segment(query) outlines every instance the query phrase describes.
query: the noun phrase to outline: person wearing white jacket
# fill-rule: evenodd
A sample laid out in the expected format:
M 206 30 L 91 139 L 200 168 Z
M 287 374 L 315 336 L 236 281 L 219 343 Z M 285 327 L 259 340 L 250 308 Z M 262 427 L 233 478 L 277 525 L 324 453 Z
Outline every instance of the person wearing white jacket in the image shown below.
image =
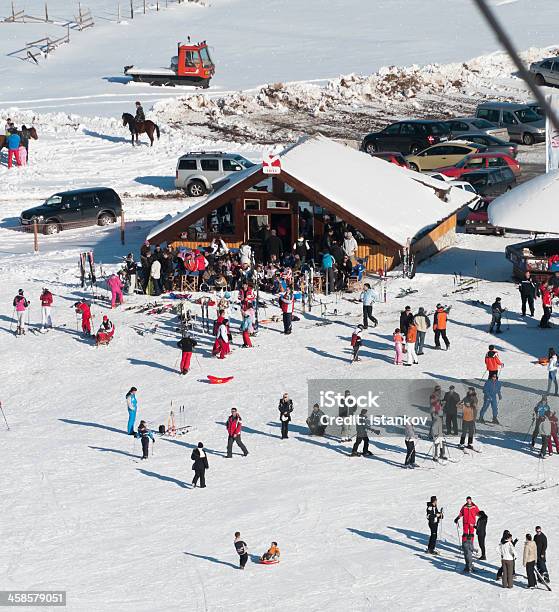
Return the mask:
M 150 275 L 152 279 L 153 283 L 154 291 L 154 295 L 158 296 L 162 293 L 161 282 L 161 264 L 159 260 L 155 258 L 152 258 L 150 270 Z
M 345 233 L 342 247 L 345 254 L 354 262 L 355 257 L 358 248 L 358 244 L 350 231 Z
M 506 531 L 503 536 L 499 545 L 498 550 L 501 556 L 502 566 L 502 576 L 501 576 L 503 588 L 513 588 L 514 564 L 516 557 L 515 551 L 510 532 Z
M 554 392 L 556 396 L 559 395 L 559 387 L 557 379 L 558 359 L 556 352 L 553 348 L 550 348 L 548 352 L 548 362 L 547 369 L 548 375 L 547 394 L 549 395 L 552 385 L 554 385 Z
M 243 243 L 239 250 L 240 257 L 240 261 L 241 265 L 246 264 L 250 265 L 252 260 L 252 249 L 250 245 Z

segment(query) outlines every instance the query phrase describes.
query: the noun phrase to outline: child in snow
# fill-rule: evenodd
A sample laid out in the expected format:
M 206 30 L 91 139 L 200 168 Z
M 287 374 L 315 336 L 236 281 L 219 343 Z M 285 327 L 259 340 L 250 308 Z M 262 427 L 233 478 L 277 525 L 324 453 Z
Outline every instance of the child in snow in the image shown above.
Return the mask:
M 280 555 L 280 550 L 278 547 L 277 542 L 272 542 L 270 547 L 266 553 L 265 553 L 261 556 L 261 560 L 266 561 L 272 560 L 279 559 Z
M 251 314 L 249 310 L 245 310 L 243 313 L 243 319 L 241 324 L 240 329 L 242 333 L 243 343 L 242 348 L 252 348 L 252 345 L 250 337 L 250 331 L 252 327 L 252 323 Z
M 403 361 L 403 348 L 404 338 L 399 328 L 396 328 L 393 335 L 395 351 L 395 355 L 394 364 L 397 365 L 402 365 Z
M 27 163 L 27 151 L 25 147 L 21 144 L 20 143 L 19 150 L 19 165 L 24 167 Z
M 146 423 L 143 419 L 138 426 L 137 438 L 138 436 L 141 440 L 142 450 L 143 453 L 142 460 L 148 460 L 149 442 L 150 438 L 154 444 L 155 440 L 153 434 L 148 428 Z
M 114 335 L 115 328 L 113 323 L 109 320 L 107 316 L 105 315 L 97 333 L 96 338 L 96 345 L 104 344 L 108 345 L 112 339 Z
M 358 325 L 353 332 L 351 338 L 351 345 L 353 349 L 353 361 L 360 361 L 360 358 L 358 357 L 358 353 L 362 344 L 362 339 L 361 334 L 363 330 L 363 325 Z

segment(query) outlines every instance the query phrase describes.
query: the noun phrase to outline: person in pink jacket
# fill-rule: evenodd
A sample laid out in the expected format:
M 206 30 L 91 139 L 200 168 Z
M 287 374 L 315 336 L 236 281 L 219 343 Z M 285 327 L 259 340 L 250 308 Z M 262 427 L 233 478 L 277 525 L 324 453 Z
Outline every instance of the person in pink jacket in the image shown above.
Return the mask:
M 123 293 L 122 295 L 123 284 L 120 278 L 117 274 L 112 274 L 107 280 L 107 285 L 111 293 L 111 308 L 115 308 L 117 299 L 119 304 L 119 305 L 123 304 Z
M 404 337 L 399 328 L 396 328 L 393 335 L 394 344 L 395 352 L 394 365 L 402 365 L 403 361 L 403 349 Z

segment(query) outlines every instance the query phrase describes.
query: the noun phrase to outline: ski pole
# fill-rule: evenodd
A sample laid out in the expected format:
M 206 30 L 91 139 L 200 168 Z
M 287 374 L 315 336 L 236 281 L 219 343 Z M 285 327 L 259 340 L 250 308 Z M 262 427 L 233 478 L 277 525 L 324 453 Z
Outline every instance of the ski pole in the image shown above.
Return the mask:
M 2 403 L 0 400 L 0 410 L 2 413 L 6 425 L 8 432 L 10 429 L 10 428 L 7 421 L 4 411 L 3 410 Z
M 200 369 L 202 369 L 201 366 L 201 365 L 198 358 L 196 354 L 194 353 L 197 363 Z
M 10 322 L 10 332 L 12 331 L 12 327 L 14 322 L 16 319 L 16 308 L 14 307 L 13 309 L 12 318 Z

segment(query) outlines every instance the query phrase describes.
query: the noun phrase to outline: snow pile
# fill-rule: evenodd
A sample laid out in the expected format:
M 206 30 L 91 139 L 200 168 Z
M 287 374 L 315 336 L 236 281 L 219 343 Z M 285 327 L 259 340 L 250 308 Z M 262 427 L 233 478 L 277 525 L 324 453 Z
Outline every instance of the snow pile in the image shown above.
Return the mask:
M 154 107 L 156 114 L 166 117 L 177 117 L 186 111 L 206 114 L 214 120 L 227 116 L 242 115 L 270 110 L 285 113 L 296 111 L 317 115 L 343 106 L 375 104 L 385 106 L 417 98 L 423 98 L 434 95 L 459 95 L 468 96 L 474 93 L 478 96 L 506 99 L 526 95 L 523 82 L 516 76 L 514 66 L 505 53 L 496 53 L 478 57 L 463 63 L 437 64 L 383 67 L 371 75 L 348 74 L 328 81 L 323 87 L 312 83 L 276 83 L 263 85 L 255 92 L 240 92 L 221 97 L 209 98 L 200 94 L 157 102 Z M 522 54 L 523 60 L 528 64 L 548 55 L 559 55 L 559 47 L 546 48 L 530 48 Z

